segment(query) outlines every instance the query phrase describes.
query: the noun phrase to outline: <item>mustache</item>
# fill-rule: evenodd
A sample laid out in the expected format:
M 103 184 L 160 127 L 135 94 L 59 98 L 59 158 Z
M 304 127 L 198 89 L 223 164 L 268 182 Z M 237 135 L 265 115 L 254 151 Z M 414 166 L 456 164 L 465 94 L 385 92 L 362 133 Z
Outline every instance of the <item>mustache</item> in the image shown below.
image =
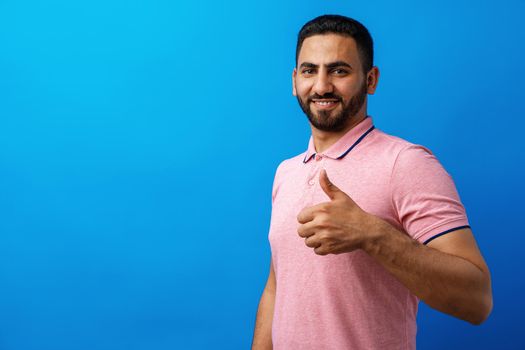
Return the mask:
M 311 96 L 308 98 L 308 102 L 312 102 L 313 99 L 334 99 L 338 101 L 341 101 L 342 99 L 341 97 L 333 93 L 327 93 L 321 96 L 321 95 L 315 93 L 315 94 Z

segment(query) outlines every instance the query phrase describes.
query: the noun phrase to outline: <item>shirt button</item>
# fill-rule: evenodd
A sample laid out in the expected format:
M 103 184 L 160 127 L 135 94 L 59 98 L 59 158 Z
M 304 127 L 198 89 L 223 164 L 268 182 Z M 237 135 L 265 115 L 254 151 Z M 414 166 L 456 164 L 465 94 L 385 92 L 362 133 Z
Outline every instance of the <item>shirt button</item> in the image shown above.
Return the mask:
M 315 180 L 312 179 L 308 181 L 309 185 L 313 186 L 315 184 Z
M 323 156 L 321 156 L 317 154 L 315 156 L 315 160 L 318 161 L 323 158 L 321 157 Z

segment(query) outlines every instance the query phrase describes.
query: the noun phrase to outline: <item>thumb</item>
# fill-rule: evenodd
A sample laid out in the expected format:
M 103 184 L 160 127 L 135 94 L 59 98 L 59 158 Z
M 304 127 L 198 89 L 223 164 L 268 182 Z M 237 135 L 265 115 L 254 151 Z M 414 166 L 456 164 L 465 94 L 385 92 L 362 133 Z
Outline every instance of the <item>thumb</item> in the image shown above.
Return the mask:
M 337 198 L 342 196 L 346 196 L 346 194 L 342 191 L 335 185 L 329 180 L 327 173 L 325 169 L 322 169 L 320 173 L 319 181 L 321 187 L 331 200 L 333 200 Z

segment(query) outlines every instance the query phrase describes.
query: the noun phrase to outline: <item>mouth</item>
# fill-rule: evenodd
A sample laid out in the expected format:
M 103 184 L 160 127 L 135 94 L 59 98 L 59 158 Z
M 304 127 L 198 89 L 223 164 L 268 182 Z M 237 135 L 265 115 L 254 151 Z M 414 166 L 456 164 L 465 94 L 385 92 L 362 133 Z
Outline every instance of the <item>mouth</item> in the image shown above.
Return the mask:
M 312 103 L 317 107 L 315 108 L 326 110 L 334 108 L 339 102 L 339 100 L 331 99 L 312 99 L 311 102 Z

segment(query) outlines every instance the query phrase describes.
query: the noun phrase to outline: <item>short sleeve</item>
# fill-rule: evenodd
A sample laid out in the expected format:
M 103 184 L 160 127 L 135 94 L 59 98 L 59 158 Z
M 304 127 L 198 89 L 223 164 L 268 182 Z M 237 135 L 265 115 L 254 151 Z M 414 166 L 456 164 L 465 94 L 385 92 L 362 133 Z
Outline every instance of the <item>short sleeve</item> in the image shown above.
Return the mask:
M 393 166 L 390 186 L 392 195 L 393 206 L 397 213 L 398 219 L 407 234 L 417 241 L 424 244 L 441 235 L 461 228 L 468 227 L 468 221 L 464 207 L 461 202 L 454 183 L 451 177 L 431 152 L 424 147 L 417 145 L 410 145 L 401 150 Z

